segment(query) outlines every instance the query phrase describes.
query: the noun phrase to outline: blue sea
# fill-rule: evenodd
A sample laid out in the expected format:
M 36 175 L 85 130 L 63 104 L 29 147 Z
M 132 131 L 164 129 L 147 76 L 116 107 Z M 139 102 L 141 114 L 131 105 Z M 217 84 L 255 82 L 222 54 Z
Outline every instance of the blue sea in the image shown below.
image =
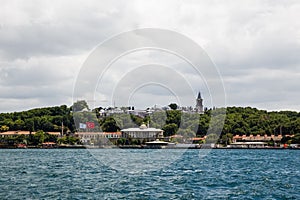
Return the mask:
M 117 149 L 98 149 L 94 150 L 78 149 L 0 149 L 0 199 L 137 199 L 235 199 L 300 199 L 300 150 L 253 150 L 249 149 L 237 150 L 230 149 L 202 150 L 182 150 L 170 149 L 166 150 L 136 149 L 123 150 Z

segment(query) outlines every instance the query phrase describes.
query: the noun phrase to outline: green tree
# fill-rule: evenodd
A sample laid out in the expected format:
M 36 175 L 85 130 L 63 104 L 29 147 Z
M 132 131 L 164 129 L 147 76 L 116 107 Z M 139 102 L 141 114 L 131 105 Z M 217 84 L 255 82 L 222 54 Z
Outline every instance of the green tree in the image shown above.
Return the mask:
M 208 134 L 205 141 L 207 142 L 205 143 L 216 143 L 218 141 L 219 137 L 217 134 L 211 133 L 212 134 Z
M 81 111 L 85 109 L 89 110 L 89 108 L 87 102 L 84 100 L 80 100 L 76 102 L 75 102 L 71 108 L 73 111 L 74 112 L 76 112 Z
M 38 131 L 34 134 L 33 139 L 33 141 L 32 141 L 34 145 L 41 145 L 45 140 L 45 133 L 42 131 Z
M 169 107 L 173 110 L 177 110 L 178 107 L 176 103 L 172 103 L 168 105 L 170 106 Z
M 78 144 L 80 143 L 80 139 L 78 137 L 70 136 L 65 136 L 63 137 L 58 139 L 57 142 L 60 144 L 66 144 L 73 145 Z
M 107 132 L 115 132 L 121 129 L 118 127 L 116 122 L 114 118 L 110 117 L 106 117 L 108 118 L 105 118 L 103 122 L 101 123 L 101 127 L 102 131 Z
M 126 139 L 124 138 L 119 138 L 117 141 L 117 145 L 125 145 L 126 141 Z
M 162 128 L 166 123 L 167 116 L 165 112 L 161 111 L 162 112 L 155 112 L 151 113 L 149 117 L 150 117 L 150 126 L 153 127 L 158 128 Z
M 177 125 L 177 127 L 179 127 L 181 122 L 181 111 L 177 110 L 168 110 L 170 111 L 166 111 L 167 117 L 166 122 L 167 124 L 171 124 L 173 123 Z
M 232 141 L 233 135 L 230 133 L 229 133 L 222 135 L 221 140 L 221 142 L 220 143 L 226 146 L 232 143 Z
M 140 126 L 143 122 L 143 118 L 142 117 L 131 114 L 130 115 L 130 116 L 132 120 L 136 125 Z
M 285 136 L 281 139 L 281 143 L 284 144 L 290 144 L 292 140 L 293 139 L 289 136 Z
M 24 130 L 25 124 L 23 120 L 19 119 L 17 119 L 14 123 L 14 129 L 17 130 Z
M 3 132 L 10 130 L 8 129 L 10 128 L 6 125 L 2 125 L 0 128 L 0 131 Z
M 166 136 L 168 136 L 176 134 L 176 133 L 178 129 L 178 128 L 177 124 L 173 123 L 169 123 L 171 124 L 166 124 L 163 128 L 165 137 Z
M 300 144 L 300 133 L 296 134 L 295 133 L 294 137 L 292 137 L 291 143 L 296 144 Z

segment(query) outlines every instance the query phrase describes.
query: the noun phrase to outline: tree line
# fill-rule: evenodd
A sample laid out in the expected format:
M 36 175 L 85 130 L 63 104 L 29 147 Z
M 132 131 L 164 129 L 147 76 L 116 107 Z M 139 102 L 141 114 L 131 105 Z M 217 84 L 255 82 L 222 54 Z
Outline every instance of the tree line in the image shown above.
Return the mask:
M 61 132 L 63 127 L 64 132 L 74 132 L 75 128 L 73 119 L 71 111 L 72 110 L 65 105 L 60 106 L 32 109 L 27 111 L 8 113 L 0 113 L 0 131 L 2 132 L 10 130 L 11 131 L 16 131 L 21 130 L 35 132 L 41 130 L 47 132 Z
M 150 127 L 159 128 L 163 129 L 166 137 L 175 134 L 184 135 L 188 137 L 201 137 L 206 135 L 211 123 L 215 123 L 213 127 L 220 130 L 220 137 L 225 140 L 233 135 L 278 135 L 300 134 L 300 113 L 295 111 L 267 111 L 249 107 L 234 107 L 207 109 L 203 114 L 182 112 L 178 107 L 173 104 L 168 105 L 173 109 L 165 111 L 158 111 L 142 116 L 124 113 L 118 114 L 113 114 L 105 116 L 100 116 L 98 108 L 90 110 L 84 101 L 79 101 L 69 108 L 65 105 L 45 108 L 38 108 L 22 112 L 4 113 L 0 113 L 0 132 L 11 130 L 19 130 L 52 132 L 50 131 L 60 132 L 63 127 L 65 133 L 69 132 L 74 133 L 79 126 L 79 123 L 92 122 L 96 123 L 93 131 L 115 132 L 125 128 L 138 127 L 143 123 L 150 124 Z M 212 114 L 219 111 L 226 114 L 224 126 L 220 123 L 211 121 Z

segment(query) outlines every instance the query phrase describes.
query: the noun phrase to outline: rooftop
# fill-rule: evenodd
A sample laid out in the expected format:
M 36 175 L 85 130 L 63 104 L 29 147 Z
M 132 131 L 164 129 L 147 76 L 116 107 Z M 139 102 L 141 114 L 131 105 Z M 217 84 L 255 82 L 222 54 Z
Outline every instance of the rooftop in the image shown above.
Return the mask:
M 133 131 L 138 132 L 142 132 L 146 131 L 150 132 L 148 131 L 152 132 L 163 131 L 162 129 L 151 128 L 145 127 L 147 128 L 130 128 L 120 130 L 123 132 Z

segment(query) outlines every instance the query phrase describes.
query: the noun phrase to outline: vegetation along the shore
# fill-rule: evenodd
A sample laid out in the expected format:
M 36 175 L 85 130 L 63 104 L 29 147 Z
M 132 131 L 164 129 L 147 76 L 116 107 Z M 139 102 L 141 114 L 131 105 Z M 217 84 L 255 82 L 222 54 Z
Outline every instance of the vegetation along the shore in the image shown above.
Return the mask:
M 22 112 L 4 113 L 0 113 L 0 132 L 21 130 L 23 131 L 36 132 L 39 134 L 24 136 L 12 136 L 9 138 L 2 138 L 1 142 L 20 142 L 25 140 L 31 144 L 37 145 L 43 142 L 54 142 L 74 144 L 79 143 L 78 138 L 72 136 L 76 131 L 75 123 L 93 121 L 96 125 L 93 131 L 97 131 L 114 132 L 122 129 L 141 125 L 143 123 L 149 123 L 151 127 L 160 128 L 164 129 L 164 135 L 168 136 L 176 134 L 185 135 L 189 137 L 201 137 L 207 134 L 212 112 L 216 110 L 224 110 L 224 108 L 210 109 L 206 109 L 203 114 L 192 113 L 185 113 L 173 106 L 169 110 L 153 112 L 144 117 L 136 115 L 123 113 L 109 115 L 104 117 L 99 114 L 99 108 L 89 110 L 88 106 L 82 102 L 79 102 L 70 107 L 65 105 L 45 108 L 38 108 Z M 227 107 L 226 113 L 225 123 L 218 141 L 227 144 L 231 140 L 233 135 L 283 135 L 282 143 L 300 143 L 300 113 L 293 111 L 267 111 L 249 107 Z M 49 132 L 61 132 L 63 129 L 64 137 L 60 138 L 46 133 Z M 295 135 L 292 139 L 285 135 Z M 81 112 L 71 112 L 73 111 L 84 110 Z M 72 116 L 76 114 L 75 121 Z

